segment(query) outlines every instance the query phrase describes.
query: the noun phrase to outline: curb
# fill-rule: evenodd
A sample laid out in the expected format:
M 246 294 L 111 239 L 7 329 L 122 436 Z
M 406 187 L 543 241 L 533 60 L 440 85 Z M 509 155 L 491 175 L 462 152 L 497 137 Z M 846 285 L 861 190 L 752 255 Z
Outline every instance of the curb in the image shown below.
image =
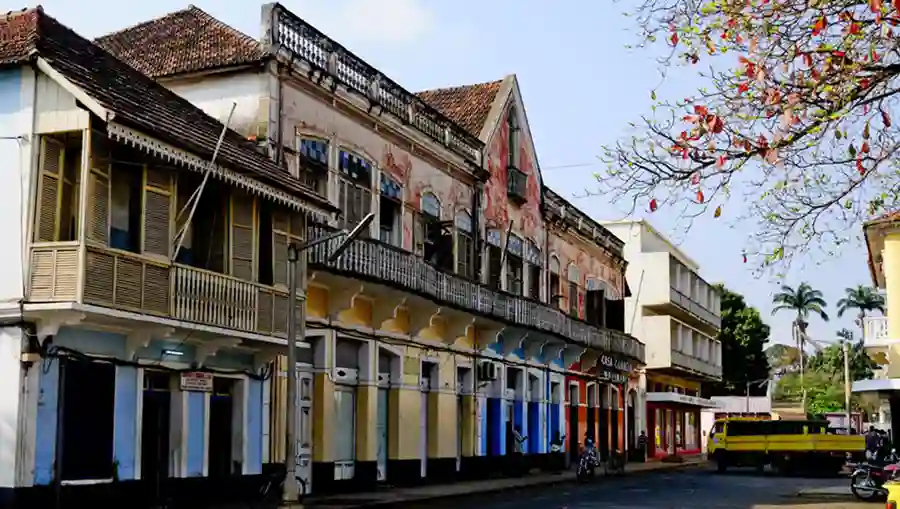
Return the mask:
M 470 497 L 474 495 L 484 495 L 501 493 L 510 491 L 542 487 L 543 488 L 577 483 L 575 476 L 571 477 L 567 477 L 513 486 L 505 486 L 461 493 L 440 494 L 417 496 L 412 496 L 403 500 L 377 501 L 358 504 L 334 505 L 330 506 L 326 504 L 320 505 L 324 509 L 359 509 L 363 508 L 370 509 L 374 508 L 385 509 L 403 506 L 411 503 L 433 501 L 439 500 L 444 501 L 460 498 Z M 630 473 L 626 472 L 624 476 L 599 476 L 596 482 L 607 479 L 618 479 L 691 468 L 703 467 L 707 464 L 704 460 L 700 462 L 672 463 L 665 467 L 650 469 L 645 469 Z M 309 507 L 318 507 L 314 504 L 309 504 Z
M 856 500 L 856 497 L 851 492 L 841 493 L 821 493 L 805 491 L 801 491 L 791 495 L 786 495 L 787 498 L 798 498 L 820 500 Z

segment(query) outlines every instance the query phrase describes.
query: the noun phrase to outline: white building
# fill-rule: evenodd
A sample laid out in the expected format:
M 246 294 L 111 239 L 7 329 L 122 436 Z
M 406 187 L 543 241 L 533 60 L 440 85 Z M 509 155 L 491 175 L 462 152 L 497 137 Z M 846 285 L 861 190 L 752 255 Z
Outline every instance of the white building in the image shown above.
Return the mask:
M 674 454 L 689 454 L 701 451 L 700 408 L 715 408 L 717 403 L 701 396 L 703 383 L 722 380 L 721 345 L 717 338 L 720 326 L 720 297 L 712 286 L 700 276 L 698 265 L 644 220 L 609 222 L 603 224 L 625 243 L 625 256 L 629 263 L 626 276 L 632 295 L 626 299 L 625 330 L 646 344 L 646 370 L 643 389 L 646 406 L 646 424 L 649 440 L 648 453 L 652 456 L 662 457 Z

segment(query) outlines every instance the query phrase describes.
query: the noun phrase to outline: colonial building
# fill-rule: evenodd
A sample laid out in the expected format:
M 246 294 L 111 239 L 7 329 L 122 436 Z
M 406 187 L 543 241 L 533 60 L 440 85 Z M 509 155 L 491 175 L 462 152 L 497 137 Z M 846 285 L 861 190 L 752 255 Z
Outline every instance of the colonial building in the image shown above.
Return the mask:
M 626 274 L 632 294 L 625 302 L 625 330 L 637 337 L 647 346 L 646 372 L 641 383 L 646 413 L 645 423 L 648 437 L 648 455 L 658 457 L 699 453 L 701 449 L 701 408 L 716 408 L 717 404 L 704 396 L 703 383 L 722 380 L 721 344 L 717 337 L 721 325 L 720 297 L 711 285 L 699 275 L 699 266 L 647 222 L 641 220 L 606 223 L 606 227 L 625 243 L 625 257 L 630 261 Z
M 245 138 L 36 8 L 0 16 L 0 156 L 5 163 L 0 189 L 4 213 L 3 262 L 0 403 L 0 504 L 5 508 L 92 505 L 95 493 L 122 506 L 157 495 L 160 484 L 172 495 L 195 490 L 227 498 L 241 488 L 241 480 L 260 475 L 264 461 L 264 389 L 272 375 L 267 367 L 286 346 L 286 263 L 277 250 L 279 236 L 305 237 L 307 221 L 328 222 L 336 208 L 286 171 Z
M 853 381 L 852 392 L 877 394 L 880 401 L 878 423 L 882 429 L 891 429 L 894 437 L 900 436 L 900 415 L 900 344 L 897 340 L 900 335 L 900 276 L 893 269 L 900 266 L 900 214 L 892 213 L 871 221 L 863 225 L 868 253 L 868 263 L 874 287 L 884 292 L 886 316 L 862 318 L 863 336 L 864 347 L 867 353 L 878 365 L 872 380 Z
M 590 318 L 580 297 L 562 310 L 554 290 L 554 264 L 563 258 L 581 268 L 580 289 L 590 277 L 614 299 L 624 297 L 623 248 L 598 224 L 587 233 L 549 233 L 570 226 L 548 226 L 544 190 L 522 100 L 514 75 L 497 82 L 413 94 L 279 4 L 263 6 L 261 40 L 254 40 L 193 7 L 98 39 L 98 44 L 213 115 L 223 116 L 236 103 L 233 128 L 268 147 L 270 155 L 343 211 L 337 222 L 311 228 L 311 234 L 354 226 L 370 211 L 377 216 L 366 238 L 353 242 L 342 258 L 331 264 L 320 251 L 312 251 L 307 298 L 308 345 L 300 360 L 299 466 L 308 493 L 371 488 L 377 483 L 404 484 L 478 476 L 500 471 L 508 464 L 515 427 L 526 438 L 524 462 L 540 465 L 555 435 L 569 435 L 565 405 L 571 376 L 590 378 L 595 386 L 617 384 L 619 393 L 631 367 L 643 363 L 643 345 L 633 337 Z M 271 380 L 262 387 L 269 409 L 264 420 L 264 463 L 283 463 L 286 363 L 281 358 Z M 578 238 L 582 259 L 551 256 L 563 239 Z M 574 405 L 588 405 L 579 393 Z

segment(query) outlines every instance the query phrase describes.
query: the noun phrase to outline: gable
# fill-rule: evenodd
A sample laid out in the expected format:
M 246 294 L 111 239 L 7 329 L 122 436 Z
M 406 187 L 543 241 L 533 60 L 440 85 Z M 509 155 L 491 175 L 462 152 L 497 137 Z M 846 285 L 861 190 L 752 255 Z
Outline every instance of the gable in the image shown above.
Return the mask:
M 416 95 L 434 108 L 474 136 L 479 137 L 503 82 L 503 79 L 490 82 L 417 92 Z

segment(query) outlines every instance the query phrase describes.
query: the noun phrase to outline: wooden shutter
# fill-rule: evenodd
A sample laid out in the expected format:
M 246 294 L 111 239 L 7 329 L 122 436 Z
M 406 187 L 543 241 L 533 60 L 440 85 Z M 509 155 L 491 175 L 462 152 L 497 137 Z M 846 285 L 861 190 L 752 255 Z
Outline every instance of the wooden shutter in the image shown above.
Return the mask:
M 231 196 L 231 274 L 238 278 L 249 281 L 254 280 L 254 255 L 255 251 L 254 218 L 254 208 L 255 202 L 252 196 L 240 191 L 234 190 Z
M 62 186 L 62 173 L 64 166 L 65 149 L 63 143 L 49 137 L 41 137 L 40 168 L 40 185 L 38 193 L 35 236 L 35 242 L 51 242 L 58 239 L 60 212 L 60 206 Z
M 87 240 L 105 246 L 109 243 L 110 186 L 109 176 L 110 162 L 110 156 L 108 142 L 98 135 L 91 137 L 91 168 L 88 179 L 87 230 Z
M 283 209 L 273 212 L 273 284 L 287 286 L 287 249 L 290 242 L 302 243 L 305 237 L 305 217 L 300 213 Z
M 171 244 L 171 181 L 169 172 L 158 168 L 145 167 L 143 183 L 143 253 L 159 255 L 168 258 L 170 254 Z

